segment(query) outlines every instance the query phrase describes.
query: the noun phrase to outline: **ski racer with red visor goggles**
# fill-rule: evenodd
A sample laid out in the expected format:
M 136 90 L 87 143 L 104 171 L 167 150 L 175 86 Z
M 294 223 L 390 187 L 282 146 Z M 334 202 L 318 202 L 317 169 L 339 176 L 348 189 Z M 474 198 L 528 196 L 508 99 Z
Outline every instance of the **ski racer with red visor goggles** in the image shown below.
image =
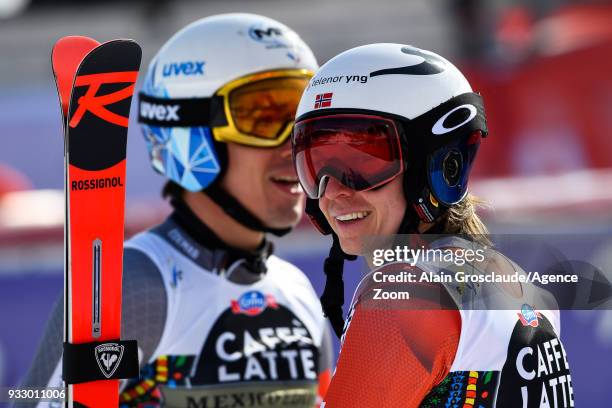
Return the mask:
M 571 377 L 563 344 L 560 340 L 560 316 L 548 294 L 532 285 L 464 284 L 436 280 L 423 282 L 422 275 L 440 277 L 457 271 L 452 263 L 427 260 L 412 253 L 411 259 L 387 259 L 379 263 L 374 252 L 402 246 L 455 254 L 475 249 L 483 254 L 483 260 L 460 264 L 464 274 L 482 275 L 489 268 L 502 274 L 525 273 L 520 266 L 491 246 L 487 230 L 475 210 L 478 200 L 467 191 L 469 174 L 482 138 L 488 135 L 482 99 L 453 64 L 435 53 L 400 44 L 374 44 L 351 49 L 327 61 L 310 81 L 301 98 L 292 135 L 293 157 L 299 180 L 308 197 L 305 210 L 320 232 L 333 236 L 333 244 L 324 265 L 326 285 L 320 302 L 342 344 L 336 368 L 322 407 L 420 407 L 425 408 L 460 407 L 500 408 L 556 406 L 574 407 Z M 344 262 L 363 255 L 372 269 L 357 285 L 345 323 L 343 315 L 344 287 L 342 275 Z M 558 359 L 554 369 L 535 372 L 542 355 L 533 350 L 553 349 L 550 359 Z M 422 279 L 396 280 L 409 272 Z
M 292 135 L 293 160 L 299 180 L 307 196 L 306 213 L 320 232 L 333 237 L 333 244 L 324 266 L 327 281 L 321 299 L 324 311 L 343 344 L 335 373 L 323 406 L 329 408 L 352 406 L 408 407 L 421 406 L 438 383 L 448 375 L 460 334 L 461 321 L 457 310 L 438 311 L 433 319 L 427 319 L 422 310 L 408 332 L 420 336 L 414 342 L 395 322 L 407 318 L 375 310 L 370 315 L 359 305 L 357 292 L 353 300 L 346 325 L 343 317 L 344 289 L 342 274 L 344 262 L 369 253 L 361 241 L 367 235 L 423 234 L 448 232 L 445 218 L 450 208 L 470 198 L 467 192 L 468 177 L 481 140 L 488 133 L 482 98 L 472 90 L 467 80 L 455 66 L 439 55 L 407 45 L 395 44 L 374 44 L 351 49 L 331 59 L 311 79 L 301 98 Z M 435 333 L 446 327 L 445 336 L 451 336 L 438 343 Z M 431 356 L 435 365 L 418 360 L 421 356 Z M 413 348 L 424 344 L 424 348 L 412 354 Z
M 461 200 L 466 195 L 469 172 L 482 136 L 488 135 L 482 100 L 479 94 L 471 92 L 471 88 L 460 72 L 440 56 L 408 46 L 400 46 L 399 57 L 408 61 L 421 60 L 419 64 L 397 68 L 381 69 L 375 68 L 407 62 L 393 60 L 385 51 L 393 45 L 364 46 L 378 55 L 378 59 L 357 65 L 333 63 L 337 57 L 327 63 L 336 70 L 321 69 L 311 81 L 301 99 L 292 138 L 294 163 L 302 186 L 310 200 L 321 198 L 331 177 L 352 190 L 365 191 L 382 186 L 404 172 L 410 172 L 404 191 L 419 219 L 430 224 L 447 207 Z M 320 231 L 329 233 L 329 227 L 319 216 L 311 200 L 309 216 Z M 330 83 L 334 85 L 334 92 L 325 92 L 331 87 L 319 83 Z M 444 65 L 450 65 L 454 72 L 448 73 Z M 441 74 L 445 83 L 439 85 Z
M 442 220 L 450 208 L 470 197 L 467 192 L 468 177 L 482 138 L 488 134 L 482 97 L 474 92 L 461 72 L 447 60 L 436 54 L 407 45 L 395 44 L 373 44 L 352 49 L 333 58 L 324 65 L 310 81 L 300 101 L 292 134 L 292 153 L 298 178 L 307 196 L 306 213 L 319 232 L 333 235 L 333 245 L 325 267 L 339 266 L 342 270 L 342 261 L 363 254 L 363 248 L 348 241 L 349 234 L 338 233 L 342 228 L 369 216 L 366 211 L 355 211 L 351 214 L 325 214 L 323 206 L 335 199 L 326 197 L 331 185 L 334 192 L 370 192 L 400 183 L 405 207 L 394 228 L 384 230 L 389 234 L 418 234 Z M 338 296 L 330 293 L 337 275 L 326 270 L 327 278 L 326 292 L 322 299 L 324 310 L 339 337 L 343 322 Z M 381 232 L 354 229 L 362 234 Z

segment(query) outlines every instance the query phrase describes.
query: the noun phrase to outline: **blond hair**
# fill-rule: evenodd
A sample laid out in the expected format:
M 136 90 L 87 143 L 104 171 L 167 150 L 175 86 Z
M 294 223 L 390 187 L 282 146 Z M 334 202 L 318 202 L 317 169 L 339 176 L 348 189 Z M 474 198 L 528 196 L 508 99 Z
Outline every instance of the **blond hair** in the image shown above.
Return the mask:
M 448 211 L 442 217 L 443 229 L 445 234 L 463 234 L 481 236 L 485 236 L 490 232 L 477 213 L 478 208 L 486 207 L 485 201 L 469 193 L 464 199 L 458 203 L 449 207 Z

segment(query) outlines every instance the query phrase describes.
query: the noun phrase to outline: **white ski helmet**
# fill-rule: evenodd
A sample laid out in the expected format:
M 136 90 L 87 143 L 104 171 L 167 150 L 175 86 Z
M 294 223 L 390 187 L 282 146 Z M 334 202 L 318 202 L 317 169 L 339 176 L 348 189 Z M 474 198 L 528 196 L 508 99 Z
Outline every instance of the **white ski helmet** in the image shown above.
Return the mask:
M 220 188 L 219 183 L 228 165 L 226 147 L 228 141 L 262 147 L 273 147 L 283 143 L 290 133 L 294 111 L 289 112 L 291 117 L 276 134 L 264 136 L 251 134 L 238 125 L 228 101 L 233 90 L 241 86 L 263 80 L 286 79 L 304 83 L 299 89 L 297 99 L 307 81 L 318 67 L 315 57 L 310 49 L 293 30 L 278 21 L 254 14 L 235 13 L 218 15 L 201 19 L 183 28 L 168 40 L 151 61 L 139 97 L 139 119 L 154 169 L 185 189 L 192 191 L 203 191 L 219 204 L 232 216 L 244 225 L 253 229 L 268 231 L 244 206 Z
M 314 107 L 316 95 L 323 93 L 333 93 L 332 103 L 326 108 L 364 109 L 393 114 L 409 119 L 414 119 L 453 97 L 473 91 L 468 82 L 461 72 L 449 61 L 432 52 L 401 44 L 384 43 L 367 45 L 354 48 L 337 55 L 324 64 L 312 79 L 304 93 L 296 114 L 297 118 L 315 110 L 322 109 Z
M 233 80 L 255 73 L 285 69 L 305 69 L 314 72 L 318 67 L 317 62 L 312 52 L 295 31 L 275 20 L 260 15 L 241 13 L 232 13 L 212 16 L 195 21 L 174 34 L 161 48 L 150 63 L 143 90 L 147 95 L 162 98 L 187 98 L 210 97 L 224 85 Z

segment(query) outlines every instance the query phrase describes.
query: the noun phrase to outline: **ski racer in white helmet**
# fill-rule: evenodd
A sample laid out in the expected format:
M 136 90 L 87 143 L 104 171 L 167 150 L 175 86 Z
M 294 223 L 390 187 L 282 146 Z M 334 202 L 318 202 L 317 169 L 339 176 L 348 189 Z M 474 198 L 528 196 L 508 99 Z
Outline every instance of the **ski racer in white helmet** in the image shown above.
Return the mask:
M 309 408 L 317 405 L 329 382 L 331 365 L 331 340 L 318 299 L 308 279 L 298 268 L 272 254 L 273 246 L 266 238 L 267 231 L 279 235 L 288 232 L 303 215 L 304 197 L 293 168 L 289 138 L 300 96 L 318 66 L 310 49 L 293 30 L 276 20 L 253 14 L 222 14 L 198 20 L 173 35 L 151 60 L 139 98 L 138 115 L 154 169 L 169 179 L 163 190 L 174 208 L 167 220 L 125 242 L 124 259 L 122 335 L 139 340 L 141 377 L 124 384 L 120 397 L 120 407 L 168 407 L 277 406 Z M 61 386 L 61 300 L 43 343 L 25 384 L 43 386 Z
M 268 148 L 283 146 L 291 131 L 297 102 L 301 93 L 317 66 L 316 60 L 308 47 L 293 30 L 273 20 L 243 13 L 213 17 L 193 23 L 177 33 L 162 47 L 151 62 L 139 98 L 139 119 L 148 146 L 153 168 L 181 188 L 193 192 L 202 191 L 215 202 L 230 216 L 250 230 L 274 232 L 277 236 L 288 232 L 289 228 L 269 225 L 261 220 L 263 210 L 252 208 L 257 203 L 248 203 L 228 191 L 226 172 L 232 160 L 227 143 L 249 147 Z M 242 189 L 249 189 L 248 181 L 244 179 Z M 291 180 L 287 180 L 287 189 L 292 189 Z
M 468 177 L 481 141 L 488 133 L 481 95 L 473 92 L 466 78 L 451 62 L 434 53 L 404 44 L 372 44 L 345 51 L 324 64 L 311 80 L 300 101 L 292 137 L 294 165 L 308 199 L 306 211 L 320 232 L 333 235 L 333 244 L 324 266 L 327 282 L 321 301 L 324 309 L 343 345 L 324 404 L 325 408 L 356 406 L 371 407 L 509 407 L 574 406 L 567 356 L 559 339 L 559 311 L 549 310 L 550 298 L 530 285 L 459 285 L 439 278 L 455 271 L 455 264 L 418 258 L 414 251 L 411 259 L 375 263 L 374 251 L 405 247 L 448 252 L 453 256 L 478 249 L 482 257 L 462 267 L 476 275 L 493 266 L 500 273 L 524 273 L 517 264 L 488 247 L 487 229 L 475 212 L 476 199 L 467 192 Z M 346 323 L 343 316 L 343 262 L 363 255 L 374 270 L 362 278 L 351 303 Z M 540 359 L 550 359 L 551 365 L 542 368 Z

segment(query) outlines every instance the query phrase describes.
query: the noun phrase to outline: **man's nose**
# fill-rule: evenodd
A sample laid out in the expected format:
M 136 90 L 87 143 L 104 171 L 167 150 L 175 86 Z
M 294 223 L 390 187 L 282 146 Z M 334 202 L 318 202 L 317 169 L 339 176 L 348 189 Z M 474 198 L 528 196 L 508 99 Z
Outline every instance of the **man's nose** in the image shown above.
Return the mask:
M 341 183 L 335 178 L 331 177 L 327 177 L 324 184 L 324 191 L 323 196 L 328 199 L 332 200 L 337 199 L 341 197 L 349 197 L 353 195 L 355 191 L 345 186 Z

